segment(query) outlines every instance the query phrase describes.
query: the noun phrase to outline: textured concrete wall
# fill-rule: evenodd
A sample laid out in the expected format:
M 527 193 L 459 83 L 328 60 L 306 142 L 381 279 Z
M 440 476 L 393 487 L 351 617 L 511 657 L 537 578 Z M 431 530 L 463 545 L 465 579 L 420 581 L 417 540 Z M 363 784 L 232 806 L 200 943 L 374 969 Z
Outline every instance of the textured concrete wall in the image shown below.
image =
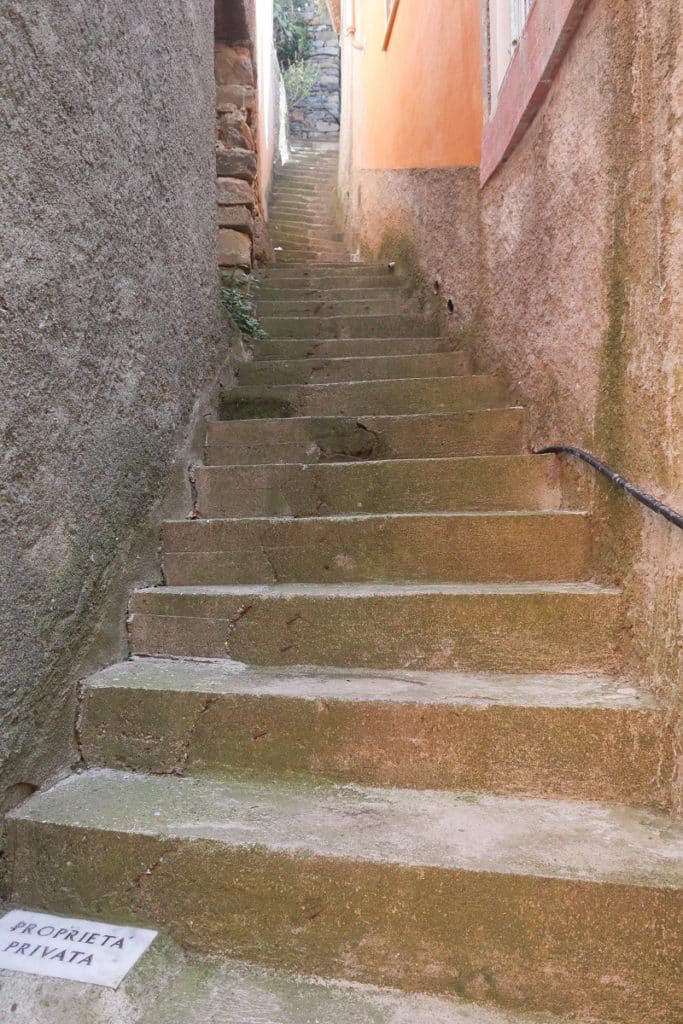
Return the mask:
M 361 169 L 353 174 L 353 188 L 347 180 L 340 187 L 352 249 L 359 246 L 366 257 L 398 262 L 403 273 L 411 274 L 416 266 L 420 269 L 414 284 L 422 287 L 425 305 L 441 313 L 447 331 L 473 330 L 482 317 L 482 264 L 478 168 L 447 168 L 373 171 Z
M 461 228 L 467 223 L 452 211 L 471 208 L 470 181 L 453 173 L 444 188 L 412 171 L 386 173 L 351 170 L 356 136 L 354 115 L 345 114 L 343 185 L 352 233 L 368 253 L 386 252 L 386 239 L 396 232 L 415 241 L 415 258 L 428 281 L 441 273 L 443 295 L 452 294 L 456 311 L 473 310 L 478 368 L 503 373 L 514 395 L 531 409 L 531 442 L 566 442 L 590 447 L 643 487 L 679 509 L 683 508 L 683 343 L 681 338 L 683 242 L 681 144 L 683 137 L 683 40 L 678 0 L 647 0 L 635 5 L 593 0 L 566 54 L 546 100 L 521 142 L 480 192 L 480 273 L 463 273 Z M 683 546 L 680 532 L 596 480 L 589 470 L 580 470 L 594 492 L 600 565 L 605 576 L 625 584 L 629 609 L 622 640 L 623 672 L 657 690 L 674 710 L 683 705 Z
M 6 0 L 0 7 L 0 41 L 3 83 L 0 89 L 0 335 L 2 466 L 0 480 L 0 580 L 0 809 L 5 808 L 73 757 L 74 683 L 87 659 L 104 662 L 124 652 L 124 578 L 156 578 L 150 561 L 126 561 L 135 537 L 172 476 L 180 481 L 186 474 L 179 451 L 198 394 L 223 357 L 217 292 L 214 148 L 213 5 L 209 0 L 114 0 L 104 5 L 75 0 Z M 98 654 L 85 654 L 96 633 Z
M 510 159 L 482 190 L 486 315 L 480 350 L 481 367 L 502 369 L 532 414 L 532 441 L 576 443 L 591 448 L 648 491 L 678 508 L 683 508 L 683 354 L 680 277 L 683 254 L 681 168 L 683 45 L 680 10 L 677 0 L 648 0 L 636 6 L 593 0 L 565 58 L 546 103 Z M 683 542 L 679 531 L 595 481 L 589 470 L 583 474 L 594 486 L 603 570 L 626 586 L 629 612 L 623 639 L 623 670 L 659 690 L 674 709 L 683 703 Z

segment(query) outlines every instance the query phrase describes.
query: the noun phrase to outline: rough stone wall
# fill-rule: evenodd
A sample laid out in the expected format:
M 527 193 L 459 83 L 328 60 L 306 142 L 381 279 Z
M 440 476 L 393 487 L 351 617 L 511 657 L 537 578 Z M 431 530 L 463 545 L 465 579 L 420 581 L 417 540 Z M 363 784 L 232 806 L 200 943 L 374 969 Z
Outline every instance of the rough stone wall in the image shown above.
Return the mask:
M 154 541 L 145 536 L 146 561 L 134 543 L 171 478 L 188 487 L 183 447 L 197 396 L 224 358 L 217 291 L 214 156 L 213 3 L 209 0 L 113 0 L 106 4 L 5 0 L 0 9 L 3 87 L 0 91 L 0 224 L 0 336 L 2 461 L 0 475 L 0 658 L 0 810 L 7 809 L 56 770 L 74 761 L 75 684 L 85 670 L 126 654 L 124 601 L 131 581 L 159 581 Z M 180 488 L 176 511 L 188 511 Z
M 255 222 L 261 219 L 257 178 L 256 137 L 258 112 L 257 107 L 256 79 L 251 46 L 247 44 L 234 45 L 217 39 L 215 49 L 216 100 L 216 168 L 218 192 L 219 264 L 224 267 L 248 271 L 252 269 Z
M 339 135 L 340 107 L 340 61 L 339 38 L 334 28 L 326 5 L 319 0 L 309 0 L 303 6 L 312 37 L 312 48 L 306 62 L 316 68 L 317 80 L 311 94 L 308 98 L 292 107 L 290 113 L 290 128 L 293 138 L 336 141 Z
M 683 344 L 680 331 L 683 243 L 681 143 L 683 139 L 683 41 L 678 0 L 646 0 L 636 5 L 593 0 L 565 57 L 547 99 L 517 148 L 479 194 L 481 246 L 478 298 L 471 299 L 477 272 L 464 273 L 457 254 L 465 250 L 451 211 L 469 206 L 470 179 L 454 173 L 449 187 L 426 187 L 416 172 L 353 172 L 347 185 L 350 233 L 367 253 L 390 252 L 385 241 L 398 233 L 415 241 L 417 262 L 428 281 L 441 272 L 443 293 L 452 295 L 456 311 L 473 310 L 477 341 L 474 349 L 479 368 L 504 373 L 513 394 L 531 410 L 531 443 L 566 442 L 590 448 L 613 464 L 625 475 L 678 509 L 683 508 Z M 683 546 L 680 532 L 605 485 L 588 470 L 578 470 L 595 496 L 597 557 L 605 577 L 624 585 L 627 598 L 622 647 L 624 673 L 660 693 L 672 709 L 672 728 L 678 728 L 683 707 Z M 682 778 L 671 800 L 680 809 L 683 791 Z M 441 224 L 450 225 L 440 241 Z

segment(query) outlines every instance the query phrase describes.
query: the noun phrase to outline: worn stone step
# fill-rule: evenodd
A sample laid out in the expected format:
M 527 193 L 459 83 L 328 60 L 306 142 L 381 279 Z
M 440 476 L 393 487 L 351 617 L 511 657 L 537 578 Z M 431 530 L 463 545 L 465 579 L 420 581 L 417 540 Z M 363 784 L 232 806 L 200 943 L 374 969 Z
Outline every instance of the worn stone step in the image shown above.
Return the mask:
M 295 276 L 313 279 L 322 276 L 327 276 L 339 272 L 345 277 L 358 278 L 362 281 L 366 275 L 380 274 L 390 281 L 396 279 L 397 275 L 389 271 L 385 265 L 354 262 L 350 264 L 340 263 L 332 263 L 316 264 L 302 263 L 298 272 L 291 268 L 284 269 L 271 266 L 259 270 L 259 279 L 266 281 L 278 281 L 283 278 Z
M 348 252 L 345 248 L 343 238 L 336 232 L 330 228 L 321 227 L 314 230 L 296 231 L 283 228 L 271 232 L 271 238 L 274 246 L 288 249 L 299 248 L 316 250 L 325 246 L 336 247 Z
M 220 419 L 268 418 L 293 416 L 388 415 L 469 411 L 476 409 L 502 407 L 508 404 L 501 380 L 489 375 L 468 375 L 448 378 L 353 382 L 315 385 L 255 385 L 223 390 L 220 397 Z
M 330 247 L 330 253 L 334 254 L 336 250 L 342 251 L 341 259 L 345 259 L 348 255 L 348 249 L 345 244 L 344 240 L 332 226 L 306 227 L 293 228 L 284 226 L 276 230 L 272 230 L 270 237 L 275 248 L 282 247 L 288 250 L 296 249 L 323 250 L 325 246 Z
M 288 970 L 431 993 L 462 992 L 523 1012 L 554 1013 L 629 1024 L 671 1024 L 680 980 L 682 828 L 662 813 L 604 804 L 414 790 L 263 781 L 259 779 L 162 777 L 94 769 L 68 778 L 32 798 L 8 816 L 11 897 L 21 905 L 155 925 L 191 949 L 250 960 Z
M 326 231 L 330 230 L 339 231 L 339 227 L 333 219 L 327 216 L 316 218 L 314 214 L 304 213 L 280 213 L 276 216 L 271 216 L 269 223 L 271 234 L 279 230 L 306 232 L 311 230 Z
M 115 993 L 95 986 L 4 971 L 0 985 L 0 1021 L 21 1024 L 273 1024 L 467 1024 L 553 1024 L 549 1017 L 531 1019 L 459 999 L 406 993 L 393 989 L 311 978 L 256 965 L 184 951 L 165 937 L 159 937 Z
M 264 517 L 169 521 L 163 528 L 163 563 L 165 579 L 169 585 L 228 585 L 233 583 L 419 581 L 566 581 L 586 579 L 591 575 L 589 518 L 581 512 L 557 511 L 550 513 L 513 513 L 383 514 L 288 518 Z
M 331 223 L 335 223 L 331 204 L 312 199 L 308 201 L 287 197 L 274 200 L 270 213 L 275 219 L 282 214 L 306 215 L 313 216 L 317 219 L 325 219 Z
M 361 287 L 377 285 L 391 286 L 401 280 L 399 276 L 380 266 L 354 263 L 314 263 L 300 263 L 298 267 L 283 268 L 273 264 L 259 270 L 259 280 L 267 287 L 285 288 L 289 286 L 296 287 L 327 287 L 320 284 L 320 280 L 334 280 L 343 287 Z
M 332 301 L 347 301 L 380 299 L 400 299 L 403 294 L 408 295 L 403 289 L 399 279 L 384 281 L 379 285 L 359 288 L 341 286 L 332 288 L 294 287 L 271 287 L 260 285 L 256 294 L 257 302 L 278 300 L 285 302 L 294 301 L 314 303 Z
M 420 314 L 401 313 L 389 315 L 363 315 L 294 317 L 284 316 L 266 316 L 261 318 L 263 328 L 272 337 L 308 338 L 313 337 L 324 339 L 339 337 L 418 337 L 422 336 L 431 337 L 436 333 L 434 322 Z
M 555 456 L 525 456 L 462 457 L 464 458 L 417 458 L 413 459 L 244 466 L 197 466 L 194 471 L 198 510 L 201 517 L 282 516 L 323 516 L 397 512 L 496 511 L 557 509 L 562 501 L 562 490 Z
M 338 241 L 344 240 L 337 225 L 326 217 L 316 221 L 314 216 L 300 215 L 283 215 L 278 217 L 276 221 L 271 221 L 270 228 L 271 238 L 282 238 L 293 241 L 298 240 L 307 240 L 311 235 L 328 239 L 335 234 L 339 236 Z
M 351 300 L 333 297 L 322 300 L 294 300 L 288 299 L 264 300 L 258 297 L 258 308 L 260 316 L 330 316 L 365 315 L 392 315 L 402 308 L 408 308 L 408 297 L 394 292 L 377 297 L 373 296 Z
M 210 465 L 362 461 L 390 458 L 453 457 L 473 455 L 511 455 L 521 453 L 525 438 L 526 412 L 518 406 L 498 409 L 448 414 L 353 417 L 296 417 L 288 419 L 272 419 L 213 421 L 207 424 L 205 462 Z
M 303 233 L 284 230 L 273 232 L 272 238 L 276 247 L 283 246 L 292 251 L 301 250 L 318 250 L 322 251 L 327 248 L 333 258 L 338 251 L 341 255 L 339 259 L 344 259 L 349 253 L 342 239 L 335 239 L 330 237 L 335 233 L 331 225 L 329 230 L 307 231 Z
M 280 251 L 276 247 L 275 252 L 276 262 L 280 265 L 284 267 L 291 265 L 299 265 L 299 261 L 303 258 L 315 263 L 320 263 L 322 260 L 332 256 L 338 259 L 343 259 L 345 252 L 332 253 L 314 250 L 285 252 L 284 250 Z M 348 254 L 349 264 L 352 257 Z
M 256 669 L 226 661 L 209 663 L 140 659 L 117 664 L 85 681 L 79 723 L 80 748 L 86 764 L 158 773 L 195 773 L 219 768 L 272 774 L 302 773 L 366 785 L 495 792 L 499 794 L 617 802 L 666 808 L 674 763 L 667 713 L 650 694 L 607 676 L 520 676 L 434 672 L 377 672 L 370 676 L 359 671 Z
M 455 352 L 459 346 L 459 340 L 442 336 L 435 338 L 362 338 L 326 339 L 270 339 L 250 341 L 248 345 L 249 350 L 257 360 L 288 360 L 378 356 L 406 356 L 411 355 Z
M 298 294 L 305 289 L 310 289 L 336 292 L 342 289 L 362 286 L 364 291 L 371 288 L 393 288 L 398 290 L 403 288 L 403 283 L 399 278 L 390 276 L 383 271 L 365 272 L 364 276 L 358 279 L 353 276 L 345 275 L 337 269 L 328 274 L 323 267 L 320 276 L 314 277 L 302 276 L 297 268 L 290 274 L 286 267 L 278 266 L 278 271 L 289 275 L 281 278 L 264 280 L 259 289 L 258 297 L 268 298 L 267 292 L 272 291 L 275 297 L 287 297 L 290 292 Z M 351 268 L 355 265 L 351 263 L 347 267 Z M 273 271 L 276 265 L 272 265 Z
M 327 232 L 332 230 L 338 233 L 340 238 L 344 238 L 339 227 L 331 218 L 325 218 L 318 222 L 308 217 L 304 218 L 293 216 L 283 216 L 276 218 L 271 218 L 269 224 L 271 235 L 284 231 L 293 236 L 297 234 L 306 235 L 311 232 Z
M 228 657 L 258 665 L 321 665 L 364 668 L 458 669 L 467 671 L 532 672 L 612 671 L 620 624 L 620 592 L 588 583 L 543 583 L 501 584 L 326 584 L 235 585 L 230 587 L 157 587 L 133 592 L 129 628 L 132 654 L 166 657 Z
M 284 256 L 294 259 L 310 259 L 314 260 L 332 258 L 343 260 L 350 257 L 348 250 L 343 242 L 319 238 L 315 239 L 303 239 L 292 242 L 281 238 L 274 238 L 273 243 L 277 261 Z
M 332 247 L 326 247 L 321 243 L 305 247 L 288 246 L 278 243 L 274 248 L 276 262 L 280 265 L 304 258 L 316 261 L 320 259 L 330 257 L 342 259 L 350 257 L 345 247 L 339 244 Z
M 309 358 L 242 362 L 237 369 L 239 383 L 244 385 L 273 384 L 310 384 L 349 381 L 433 378 L 440 376 L 451 377 L 471 373 L 471 360 L 468 352 L 457 351 L 400 355 L 370 355 L 328 358 Z

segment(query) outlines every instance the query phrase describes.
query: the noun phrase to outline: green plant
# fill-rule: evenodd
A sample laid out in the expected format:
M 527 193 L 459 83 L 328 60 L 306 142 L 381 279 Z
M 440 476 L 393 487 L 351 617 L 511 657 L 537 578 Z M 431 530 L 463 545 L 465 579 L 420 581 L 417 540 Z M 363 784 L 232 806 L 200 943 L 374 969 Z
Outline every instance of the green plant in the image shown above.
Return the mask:
M 318 73 L 317 68 L 302 59 L 291 64 L 283 70 L 282 74 L 285 90 L 290 107 L 293 107 L 307 99 L 313 91 L 318 81 Z
M 305 7 L 302 1 L 298 3 L 294 0 L 275 0 L 274 5 L 275 43 L 278 58 L 283 71 L 295 64 L 304 60 L 306 56 L 310 53 L 312 40 L 308 25 L 305 18 Z
M 235 324 L 241 332 L 257 340 L 264 340 L 268 335 L 256 316 L 250 294 L 250 288 L 255 286 L 253 282 L 241 282 L 231 276 L 224 276 L 221 289 L 221 303 L 228 312 Z

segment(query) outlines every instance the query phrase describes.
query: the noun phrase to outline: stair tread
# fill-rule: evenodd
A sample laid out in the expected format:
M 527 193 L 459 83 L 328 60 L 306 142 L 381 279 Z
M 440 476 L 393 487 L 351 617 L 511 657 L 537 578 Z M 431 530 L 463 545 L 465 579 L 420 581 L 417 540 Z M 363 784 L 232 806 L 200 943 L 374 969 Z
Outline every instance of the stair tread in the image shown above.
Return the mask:
M 330 598 L 341 596 L 346 598 L 376 596 L 382 597 L 439 594 L 456 596 L 562 594 L 589 595 L 621 595 L 620 589 L 589 581 L 567 582 L 544 582 L 446 583 L 343 583 L 326 584 L 292 583 L 244 584 L 216 586 L 180 586 L 146 587 L 135 589 L 134 594 L 141 595 L 178 596 L 182 595 L 233 596 L 257 595 L 284 598 L 299 596 Z
M 368 671 L 297 667 L 260 668 L 229 660 L 204 661 L 137 658 L 108 667 L 85 681 L 86 688 L 122 689 L 219 695 L 271 696 L 306 701 L 389 703 L 454 706 L 497 707 L 580 708 L 635 711 L 660 709 L 661 705 L 652 694 L 615 677 L 597 674 L 552 674 L 526 675 L 432 671 L 414 671 L 405 669 Z
M 413 363 L 416 359 L 430 361 L 436 361 L 450 357 L 461 356 L 465 350 L 459 349 L 453 349 L 445 352 L 439 352 L 429 353 L 419 352 L 412 354 L 394 354 L 390 351 L 385 354 L 377 355 L 365 355 L 361 353 L 348 356 L 336 356 L 316 355 L 281 359 L 265 360 L 254 359 L 248 362 L 250 366 L 258 366 L 270 369 L 275 369 L 279 366 L 290 366 L 291 364 L 307 366 L 313 361 L 335 364 L 355 364 L 361 362 L 379 363 L 390 361 L 398 363 Z M 340 339 L 326 339 L 332 341 Z M 258 353 L 257 347 L 254 352 Z M 351 339 L 355 341 L 359 339 Z
M 436 791 L 380 788 L 229 775 L 214 777 L 163 777 L 101 769 L 92 769 L 69 777 L 31 799 L 9 815 L 10 821 L 48 823 L 65 827 L 147 835 L 188 841 L 207 840 L 233 847 L 264 849 L 286 854 L 490 874 L 538 877 L 675 890 L 683 888 L 683 827 L 662 813 L 616 805 Z
M 408 1024 L 553 1024 L 555 1018 L 544 1015 L 532 1019 L 459 999 L 404 993 L 399 990 L 306 976 L 242 962 L 185 952 L 167 939 L 160 937 L 126 978 L 117 992 L 108 992 L 104 1001 L 101 990 L 94 986 L 14 972 L 3 972 L 4 984 L 0 985 L 0 1020 L 13 1020 L 19 1005 L 18 1020 L 35 1024 L 71 1024 L 88 1021 L 97 1024 L 202 1024 L 219 1021 L 223 1024 Z
M 432 381 L 437 381 L 445 384 L 452 381 L 460 382 L 464 380 L 485 381 L 497 382 L 497 376 L 492 374 L 459 374 L 455 375 L 434 377 L 384 378 L 376 379 L 371 381 L 359 380 L 336 382 L 325 382 L 318 384 L 259 384 L 240 387 L 240 390 L 253 389 L 276 389 L 280 390 L 289 389 L 294 390 L 304 388 L 336 388 L 343 387 L 348 388 L 353 386 L 370 384 L 374 385 L 387 384 L 395 385 L 403 383 L 414 383 L 424 386 Z M 323 339 L 282 339 L 287 340 L 325 340 Z M 227 388 L 226 390 L 236 390 L 236 388 Z M 367 415 L 377 415 L 372 412 Z M 347 340 L 358 340 L 356 339 L 343 339 Z
M 279 424 L 304 425 L 314 422 L 343 420 L 354 421 L 368 419 L 385 421 L 394 420 L 415 420 L 435 419 L 442 422 L 448 419 L 463 420 L 486 413 L 511 411 L 524 412 L 524 407 L 513 404 L 504 406 L 482 407 L 472 410 L 445 412 L 399 413 L 372 413 L 365 416 L 357 416 L 353 414 L 305 415 L 286 417 L 265 417 L 259 420 L 260 424 Z M 207 432 L 217 434 L 227 432 L 236 424 L 247 424 L 254 421 L 236 420 L 215 420 L 207 423 Z M 301 385 L 291 385 L 291 387 L 301 387 Z
M 411 512 L 381 512 L 330 514 L 324 517 L 326 523 L 343 522 L 368 522 L 399 519 L 403 520 L 452 519 L 461 520 L 472 519 L 479 520 L 489 518 L 552 518 L 556 517 L 577 518 L 587 518 L 591 515 L 586 509 L 545 509 L 539 510 L 514 509 L 510 510 L 421 511 Z M 284 515 L 240 516 L 206 516 L 192 520 L 185 518 L 164 520 L 167 525 L 182 525 L 189 528 L 200 527 L 204 524 L 246 522 L 253 524 L 264 522 L 278 524 L 289 522 L 306 523 L 320 523 L 320 516 L 298 516 L 282 514 Z M 212 468 L 227 469 L 230 466 L 220 465 Z M 334 465 L 334 463 L 324 463 L 324 465 Z M 271 465 L 281 466 L 280 462 Z M 419 460 L 401 460 L 405 461 L 421 461 Z

